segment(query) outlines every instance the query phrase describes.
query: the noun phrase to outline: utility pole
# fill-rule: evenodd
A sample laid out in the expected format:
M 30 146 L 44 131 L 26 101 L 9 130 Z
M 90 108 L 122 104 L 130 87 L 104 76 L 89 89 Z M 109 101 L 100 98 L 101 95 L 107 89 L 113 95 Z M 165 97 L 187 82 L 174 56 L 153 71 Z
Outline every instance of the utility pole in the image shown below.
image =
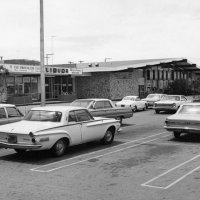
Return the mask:
M 45 106 L 45 74 L 44 57 L 44 24 L 43 7 L 43 0 L 40 0 L 40 61 L 41 75 L 40 73 L 41 81 L 41 106 Z

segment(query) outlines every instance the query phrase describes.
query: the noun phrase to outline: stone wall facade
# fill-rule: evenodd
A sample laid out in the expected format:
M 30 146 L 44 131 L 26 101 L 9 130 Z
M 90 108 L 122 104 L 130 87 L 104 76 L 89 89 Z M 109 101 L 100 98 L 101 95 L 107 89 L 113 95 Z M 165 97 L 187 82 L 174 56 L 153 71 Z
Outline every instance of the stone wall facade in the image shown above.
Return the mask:
M 76 80 L 76 85 L 77 97 L 80 98 L 110 98 L 110 73 L 106 73 L 102 72 L 104 73 L 92 73 L 92 76 L 81 77 L 77 77 Z
M 139 70 L 131 70 L 133 71 L 125 72 L 110 72 L 92 73 L 92 76 L 84 77 L 77 77 L 76 82 L 77 89 L 76 87 L 76 89 L 78 98 L 106 98 L 114 100 L 118 100 L 123 98 L 124 96 L 131 95 L 139 95 L 139 78 L 142 77 L 142 72 Z

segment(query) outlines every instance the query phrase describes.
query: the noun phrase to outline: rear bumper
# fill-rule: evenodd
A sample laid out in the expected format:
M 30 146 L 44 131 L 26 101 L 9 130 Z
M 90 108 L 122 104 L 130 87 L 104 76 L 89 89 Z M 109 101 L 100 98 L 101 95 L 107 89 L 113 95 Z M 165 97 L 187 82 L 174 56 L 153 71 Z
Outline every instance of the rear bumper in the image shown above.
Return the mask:
M 182 133 L 180 132 L 187 133 L 199 133 L 200 135 L 200 129 L 198 128 L 183 127 L 174 127 L 164 126 L 165 129 L 169 131 L 174 131 L 178 132 Z
M 38 144 L 28 144 L 14 143 L 10 143 L 2 141 L 0 141 L 0 147 L 7 148 L 19 149 L 34 150 L 38 149 L 42 147 L 42 145 Z
M 161 111 L 176 111 L 177 109 L 178 108 L 170 107 L 153 107 L 153 109 Z

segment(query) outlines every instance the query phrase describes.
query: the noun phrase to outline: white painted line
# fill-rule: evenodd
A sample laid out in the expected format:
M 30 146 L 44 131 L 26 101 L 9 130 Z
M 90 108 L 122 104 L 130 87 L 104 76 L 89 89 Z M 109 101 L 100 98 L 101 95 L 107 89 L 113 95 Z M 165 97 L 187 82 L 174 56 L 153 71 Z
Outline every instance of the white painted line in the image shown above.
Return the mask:
M 199 168 L 200 170 L 200 166 L 197 167 L 189 172 L 187 173 L 183 176 L 178 179 L 164 188 L 165 189 L 167 189 L 171 187 L 185 178 L 189 175 L 198 170 Z
M 142 138 L 135 140 L 131 140 L 125 143 L 115 146 L 109 148 L 109 150 L 117 147 L 124 146 L 127 144 L 132 143 L 133 143 L 146 139 L 160 135 L 167 133 L 167 131 L 160 133 L 151 135 L 147 137 Z M 105 151 L 105 149 L 100 149 L 102 150 L 97 150 L 97 151 L 85 154 L 82 154 L 82 155 L 70 158 L 59 161 L 44 165 L 42 166 L 46 166 L 51 165 L 57 163 L 65 162 L 67 159 L 67 161 L 70 160 L 77 158 L 80 158 L 85 156 L 86 155 L 90 155 L 100 152 Z
M 103 154 L 96 156 L 91 157 L 87 159 L 84 159 L 76 162 L 70 163 L 72 164 L 63 165 L 59 167 L 53 168 L 49 170 L 40 170 L 40 169 L 45 167 L 48 166 L 56 164 L 57 162 L 52 163 L 38 167 L 30 169 L 31 171 L 44 172 L 50 172 L 63 168 L 67 167 L 81 163 L 85 162 L 89 160 L 98 158 L 109 155 L 115 153 L 126 150 L 127 149 L 129 149 L 140 145 L 154 141 L 162 138 L 167 137 L 172 134 L 170 134 L 157 138 L 143 142 L 141 142 L 141 143 L 130 146 L 115 150 L 116 151 L 113 151 Z M 79 156 L 72 158 L 63 160 L 63 161 L 61 162 L 66 161 L 80 157 L 81 156 Z M 90 155 L 91 153 L 87 154 L 83 154 L 86 155 Z M 128 142 L 124 144 L 130 143 L 131 142 Z M 145 137 L 147 138 L 151 137 L 149 136 L 150 137 Z M 138 141 L 137 139 L 136 141 Z M 118 147 L 117 145 L 116 147 Z M 93 151 L 92 153 L 94 153 Z M 81 157 L 83 157 L 82 155 Z
M 150 183 L 169 173 L 175 170 L 176 169 L 181 168 L 179 167 L 183 166 L 188 163 L 200 157 L 200 154 L 192 158 L 191 159 L 184 162 L 178 165 L 163 173 L 157 176 L 142 184 L 141 185 L 141 186 L 152 187 L 160 189 L 167 189 L 169 188 L 183 179 L 187 176 L 195 171 L 200 168 L 200 166 L 199 166 L 193 170 L 184 175 L 175 181 L 165 187 L 162 187 L 149 184 Z

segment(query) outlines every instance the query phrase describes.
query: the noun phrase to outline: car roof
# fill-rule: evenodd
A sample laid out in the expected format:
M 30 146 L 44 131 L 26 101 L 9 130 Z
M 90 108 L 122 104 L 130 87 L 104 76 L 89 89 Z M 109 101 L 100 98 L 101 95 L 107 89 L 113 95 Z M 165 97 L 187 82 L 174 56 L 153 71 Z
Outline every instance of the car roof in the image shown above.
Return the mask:
M 136 96 L 132 95 L 134 96 L 128 95 L 130 96 L 124 96 L 127 97 L 132 97 L 135 98 L 139 96 Z
M 173 94 L 175 95 L 165 95 L 168 96 L 185 96 L 183 95 L 179 95 Z
M 106 100 L 111 101 L 109 99 L 99 98 L 89 98 L 85 99 L 77 99 L 74 101 L 84 100 L 82 101 L 86 100 L 90 100 L 99 101 Z
M 82 107 L 68 106 L 42 106 L 40 107 L 35 107 L 30 110 L 40 110 L 53 111 L 68 112 L 72 110 L 81 110 L 86 109 Z
M 15 107 L 15 105 L 11 104 L 0 104 L 0 107 Z

